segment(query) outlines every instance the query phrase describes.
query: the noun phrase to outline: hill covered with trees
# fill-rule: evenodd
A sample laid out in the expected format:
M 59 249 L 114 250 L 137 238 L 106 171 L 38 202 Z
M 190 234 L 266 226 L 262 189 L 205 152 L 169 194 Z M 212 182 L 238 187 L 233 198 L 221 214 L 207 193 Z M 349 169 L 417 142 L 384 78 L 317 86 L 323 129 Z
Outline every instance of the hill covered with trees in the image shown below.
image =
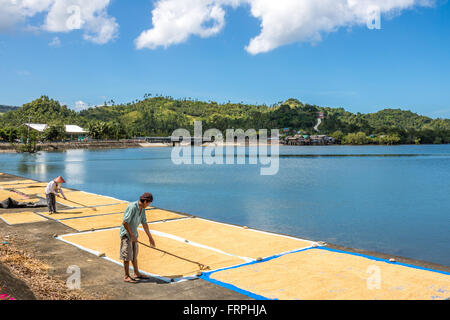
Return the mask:
M 0 114 L 5 113 L 9 111 L 15 110 L 19 107 L 8 106 L 4 105 L 0 105 Z
M 0 139 L 8 141 L 12 137 L 21 135 L 21 125 L 26 122 L 39 123 L 46 123 L 53 126 L 60 126 L 64 124 L 76 124 L 88 129 L 92 137 L 98 139 L 117 139 L 141 136 L 169 136 L 175 129 L 185 128 L 193 132 L 193 123 L 197 120 L 202 120 L 204 129 L 215 128 L 224 131 L 229 128 L 256 129 L 290 128 L 294 132 L 300 131 L 306 134 L 315 134 L 314 127 L 317 122 L 318 113 L 322 112 L 324 116 L 323 122 L 319 129 L 321 134 L 327 134 L 336 138 L 339 142 L 353 144 L 376 143 L 450 143 L 450 119 L 432 119 L 412 112 L 395 109 L 387 109 L 371 114 L 352 113 L 340 108 L 331 108 L 305 104 L 295 99 L 290 99 L 271 106 L 236 103 L 219 103 L 212 101 L 208 102 L 188 99 L 176 99 L 168 97 L 145 95 L 143 100 L 125 104 L 100 106 L 76 112 L 45 96 L 26 104 L 16 110 L 12 110 L 0 116 Z

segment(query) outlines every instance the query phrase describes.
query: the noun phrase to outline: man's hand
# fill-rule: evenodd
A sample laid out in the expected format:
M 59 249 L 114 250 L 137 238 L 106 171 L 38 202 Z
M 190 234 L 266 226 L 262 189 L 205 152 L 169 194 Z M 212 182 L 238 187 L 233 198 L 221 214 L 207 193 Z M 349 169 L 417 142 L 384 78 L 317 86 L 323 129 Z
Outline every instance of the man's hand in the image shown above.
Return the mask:
M 137 238 L 134 233 L 131 233 L 131 241 L 133 242 L 137 242 L 138 241 Z
M 145 231 L 149 239 L 150 245 L 154 247 L 155 247 L 155 242 L 149 230 L 148 224 L 146 223 L 144 223 L 142 224 Z
M 151 246 L 154 247 L 156 246 L 155 243 L 154 239 L 151 237 L 149 237 L 149 241 Z

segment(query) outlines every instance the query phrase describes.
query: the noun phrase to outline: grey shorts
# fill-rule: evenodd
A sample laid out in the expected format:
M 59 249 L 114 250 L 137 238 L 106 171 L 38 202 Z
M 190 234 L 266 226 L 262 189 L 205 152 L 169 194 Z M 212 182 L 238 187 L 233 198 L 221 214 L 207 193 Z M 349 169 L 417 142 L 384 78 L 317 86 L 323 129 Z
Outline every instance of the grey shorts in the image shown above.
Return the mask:
M 51 193 L 50 194 L 46 194 L 47 205 L 48 205 L 49 212 L 53 213 L 56 212 L 56 201 L 55 194 Z
M 121 238 L 120 253 L 120 257 L 119 259 L 123 261 L 133 261 L 137 259 L 138 253 L 138 244 L 137 242 L 133 242 L 126 236 L 125 236 Z

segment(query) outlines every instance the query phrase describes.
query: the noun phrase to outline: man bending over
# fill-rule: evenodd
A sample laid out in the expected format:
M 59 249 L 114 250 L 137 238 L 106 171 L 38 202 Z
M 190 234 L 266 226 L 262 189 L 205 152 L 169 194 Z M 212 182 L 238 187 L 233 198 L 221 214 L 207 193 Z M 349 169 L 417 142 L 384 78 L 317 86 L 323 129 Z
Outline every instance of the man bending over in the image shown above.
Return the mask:
M 56 212 L 56 196 L 61 197 L 58 193 L 60 193 L 65 200 L 67 200 L 67 199 L 62 190 L 61 185 L 63 183 L 65 183 L 65 180 L 60 176 L 56 178 L 49 182 L 45 190 L 47 203 L 49 211 L 50 216 L 51 215 Z

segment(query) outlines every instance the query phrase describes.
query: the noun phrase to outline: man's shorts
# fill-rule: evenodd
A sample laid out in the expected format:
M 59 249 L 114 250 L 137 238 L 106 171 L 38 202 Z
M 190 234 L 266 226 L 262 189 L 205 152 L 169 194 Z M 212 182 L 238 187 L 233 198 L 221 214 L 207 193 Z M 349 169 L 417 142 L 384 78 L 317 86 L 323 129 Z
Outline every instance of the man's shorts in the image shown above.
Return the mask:
M 127 237 L 129 236 L 124 236 L 121 238 L 120 253 L 120 260 L 125 261 L 133 261 L 137 259 L 138 253 L 138 243 L 136 242 L 132 242 L 130 238 Z

